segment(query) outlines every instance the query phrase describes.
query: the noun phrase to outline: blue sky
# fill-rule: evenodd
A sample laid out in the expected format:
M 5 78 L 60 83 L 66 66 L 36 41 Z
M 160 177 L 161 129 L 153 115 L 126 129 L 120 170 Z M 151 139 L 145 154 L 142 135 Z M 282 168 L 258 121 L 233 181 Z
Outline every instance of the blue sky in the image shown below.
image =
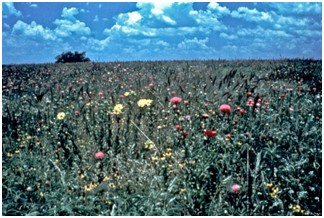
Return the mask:
M 68 2 L 2 3 L 2 60 L 4 64 L 13 63 L 39 63 L 54 62 L 56 56 L 66 51 L 86 51 L 87 57 L 94 61 L 168 60 L 181 59 L 250 59 L 307 58 L 322 59 L 322 4 L 318 2 L 272 2 L 268 3 L 262 2 L 237 3 L 225 2 L 198 3 L 186 2 L 180 3 L 156 2 L 121 3 L 113 2 Z

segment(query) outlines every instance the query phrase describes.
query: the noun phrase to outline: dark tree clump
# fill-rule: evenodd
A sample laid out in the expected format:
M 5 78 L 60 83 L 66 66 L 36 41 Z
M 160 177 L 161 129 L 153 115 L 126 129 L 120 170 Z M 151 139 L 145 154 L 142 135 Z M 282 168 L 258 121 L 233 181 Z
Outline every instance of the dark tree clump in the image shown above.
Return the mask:
M 69 51 L 70 52 L 64 52 L 56 57 L 56 62 L 54 63 L 65 63 L 82 62 L 90 62 L 91 60 L 89 58 L 85 57 L 85 53 L 87 52 L 79 52 L 75 51 L 74 53 Z

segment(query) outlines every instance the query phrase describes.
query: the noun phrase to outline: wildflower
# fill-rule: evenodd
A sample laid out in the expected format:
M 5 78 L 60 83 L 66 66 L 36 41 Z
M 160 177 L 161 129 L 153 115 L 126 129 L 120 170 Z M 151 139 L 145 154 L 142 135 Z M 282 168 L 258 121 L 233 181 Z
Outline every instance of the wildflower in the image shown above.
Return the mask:
M 231 191 L 236 194 L 240 191 L 241 186 L 237 184 L 233 184 L 231 187 Z
M 208 118 L 209 116 L 209 115 L 205 113 L 203 114 L 202 115 L 203 118 Z
M 252 96 L 252 93 L 251 92 L 247 92 L 246 95 L 248 97 Z
M 175 126 L 176 130 L 181 130 L 182 128 L 182 126 L 181 125 L 177 125 Z
M 103 92 L 99 91 L 101 92 L 98 92 L 98 96 L 102 97 L 103 96 Z
M 249 107 L 253 107 L 255 103 L 253 99 L 249 99 L 246 105 Z
M 267 183 L 266 182 L 266 186 L 269 188 L 271 188 L 275 185 L 271 182 Z
M 264 104 L 266 107 L 269 106 L 269 102 L 267 100 Z
M 150 160 L 154 161 L 158 161 L 159 158 L 156 156 L 154 156 L 150 158 L 152 159 Z
M 179 167 L 182 168 L 185 166 L 185 162 L 182 161 L 178 163 Z
M 173 103 L 177 104 L 181 102 L 183 100 L 179 97 L 174 97 L 170 99 L 170 102 Z
M 96 153 L 95 156 L 96 159 L 103 159 L 104 157 L 104 153 L 101 151 L 100 151 Z
M 103 182 L 107 181 L 111 179 L 109 176 L 105 176 L 103 179 Z
M 113 113 L 117 115 L 122 113 L 123 107 L 123 105 L 121 104 L 116 104 L 114 108 L 113 109 Z
M 153 88 L 154 87 L 154 83 L 150 83 L 149 86 L 149 87 Z
M 57 119 L 62 120 L 64 119 L 65 115 L 65 113 L 63 112 L 61 112 L 57 114 Z
M 226 104 L 222 104 L 219 108 L 220 111 L 224 113 L 230 113 L 231 112 L 231 108 L 230 105 Z
M 181 133 L 181 134 L 183 138 L 186 138 L 188 135 L 188 133 L 184 132 Z
M 98 186 L 97 185 L 95 182 L 92 182 L 88 185 L 84 186 L 85 191 L 90 191 L 94 188 Z
M 130 95 L 130 92 L 125 92 L 124 95 L 126 97 Z
M 187 101 L 186 99 L 184 102 L 185 105 L 188 105 L 189 103 L 188 99 Z
M 217 133 L 217 132 L 213 130 L 205 130 L 204 134 L 208 137 L 212 137 L 218 134 Z
M 151 150 L 154 148 L 154 144 L 153 141 L 149 140 L 148 139 L 145 143 L 145 148 Z
M 138 107 L 142 107 L 141 108 L 148 106 L 147 107 L 151 106 L 151 105 L 153 101 L 154 100 L 146 99 L 140 99 L 137 103 Z

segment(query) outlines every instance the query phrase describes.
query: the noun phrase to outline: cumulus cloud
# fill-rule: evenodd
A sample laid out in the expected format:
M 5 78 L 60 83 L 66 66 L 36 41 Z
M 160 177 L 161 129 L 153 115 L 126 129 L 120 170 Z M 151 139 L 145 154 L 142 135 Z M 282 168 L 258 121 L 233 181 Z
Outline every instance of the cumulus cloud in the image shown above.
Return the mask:
M 62 13 L 61 17 L 66 19 L 69 20 L 74 21 L 76 20 L 75 15 L 77 15 L 79 12 L 77 8 L 73 7 L 68 9 L 69 8 L 64 7 Z
M 250 9 L 246 7 L 239 7 L 238 9 L 231 12 L 232 17 L 237 18 L 242 18 L 246 20 L 247 21 L 251 21 L 258 22 L 263 21 L 272 22 L 273 20 L 273 19 L 270 13 L 261 11 L 261 12 L 254 8 L 255 9 Z
M 36 24 L 35 20 L 30 23 L 32 24 L 27 24 L 24 22 L 20 20 L 19 19 L 13 27 L 12 33 L 15 35 L 23 35 L 29 37 L 37 38 L 41 38 L 47 40 L 54 40 L 57 38 L 50 29 L 46 28 L 45 28 L 41 25 Z
M 2 4 L 2 8 L 3 16 L 6 17 L 10 15 L 14 15 L 14 16 L 18 17 L 22 16 L 22 14 L 19 10 L 18 11 L 15 7 L 13 2 L 3 2 Z
M 63 8 L 61 16 L 64 19 L 56 19 L 54 22 L 56 28 L 52 30 L 52 29 L 43 26 L 33 21 L 29 24 L 26 23 L 20 20 L 17 21 L 12 30 L 12 34 L 16 36 L 21 35 L 21 36 L 30 37 L 35 39 L 52 40 L 56 40 L 60 41 L 62 37 L 63 38 L 69 37 L 74 35 L 83 36 L 91 34 L 91 28 L 87 27 L 85 23 L 78 20 L 73 16 L 78 15 L 78 10 L 75 8 Z
M 290 15 L 294 14 L 303 15 L 310 15 L 319 14 L 319 16 L 322 12 L 322 3 L 318 2 L 277 2 L 273 3 L 268 3 L 268 5 L 277 11 L 282 14 Z

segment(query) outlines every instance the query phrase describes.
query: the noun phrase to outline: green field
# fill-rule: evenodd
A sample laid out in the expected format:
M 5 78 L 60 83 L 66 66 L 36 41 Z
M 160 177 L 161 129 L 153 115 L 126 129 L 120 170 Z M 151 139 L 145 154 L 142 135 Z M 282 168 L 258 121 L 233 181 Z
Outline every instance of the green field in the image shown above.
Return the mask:
M 17 65 L 2 65 L 2 215 L 173 215 L 322 215 L 322 61 L 297 59 L 295 60 L 195 61 L 141 62 Z M 231 112 L 219 109 L 222 104 L 229 104 Z M 181 102 L 173 104 L 170 100 L 174 97 L 181 97 Z

